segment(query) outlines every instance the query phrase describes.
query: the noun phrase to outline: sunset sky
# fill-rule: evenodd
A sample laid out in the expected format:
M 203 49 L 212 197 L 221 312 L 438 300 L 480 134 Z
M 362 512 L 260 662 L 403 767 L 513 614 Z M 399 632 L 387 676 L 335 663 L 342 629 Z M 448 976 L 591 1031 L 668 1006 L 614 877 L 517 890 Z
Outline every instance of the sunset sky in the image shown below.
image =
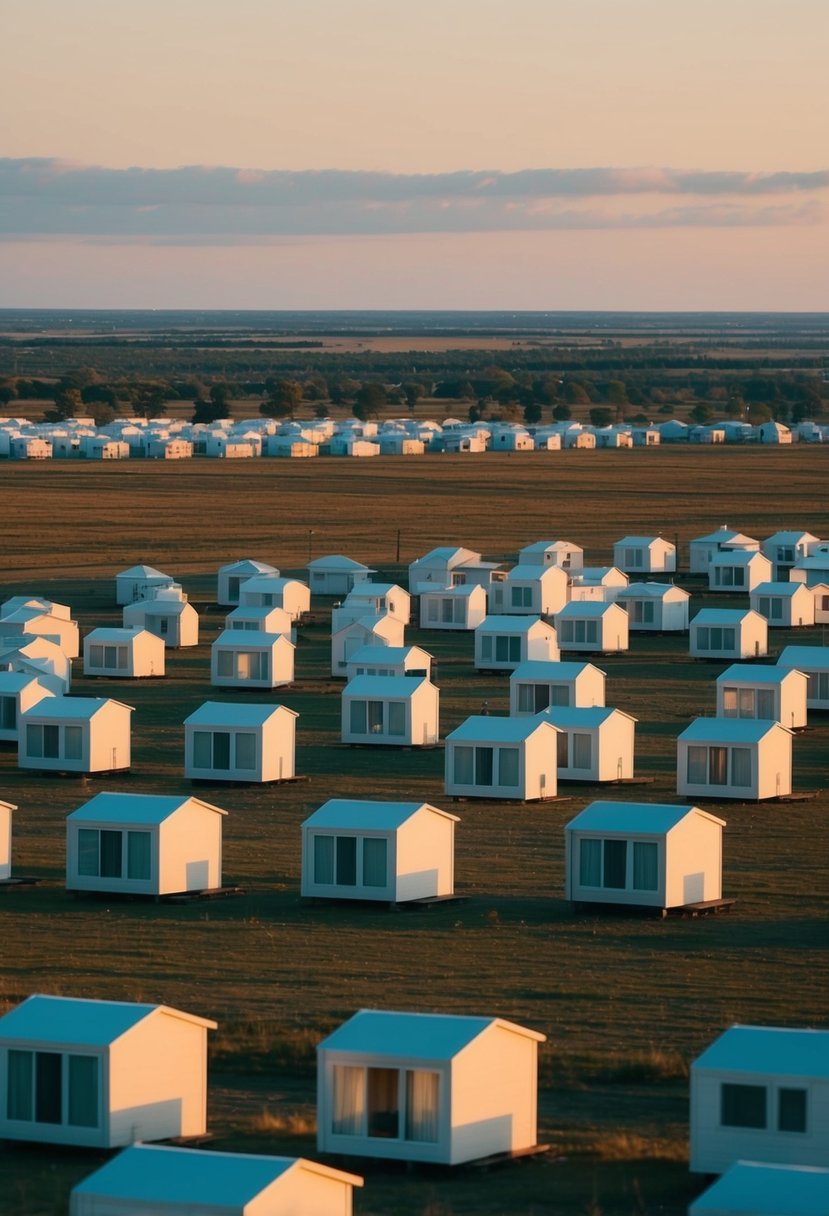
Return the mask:
M 0 94 L 0 307 L 682 309 L 826 310 L 829 306 L 829 2 L 823 0 L 370 0 L 3 0 L 0 31 L 5 52 Z

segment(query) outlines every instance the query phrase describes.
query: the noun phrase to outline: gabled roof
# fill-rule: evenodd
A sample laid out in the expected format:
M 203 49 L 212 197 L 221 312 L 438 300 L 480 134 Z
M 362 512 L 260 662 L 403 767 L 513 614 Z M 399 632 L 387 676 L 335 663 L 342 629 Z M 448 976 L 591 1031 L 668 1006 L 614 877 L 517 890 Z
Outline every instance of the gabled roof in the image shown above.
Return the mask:
M 10 695 L 18 693 L 31 684 L 37 682 L 37 676 L 29 672 L 4 671 L 0 671 L 0 693 L 6 695 Z
M 539 617 L 504 616 L 500 615 L 487 615 L 475 629 L 475 633 L 481 633 L 514 634 L 519 635 L 540 624 L 545 625 L 551 632 L 553 627 Z
M 562 540 L 548 541 L 541 540 L 525 546 L 519 550 L 519 554 L 542 554 L 550 551 L 559 552 L 563 551 L 568 552 L 574 551 L 579 552 L 583 552 L 581 547 L 571 542 Z
M 243 580 L 240 586 L 240 593 L 253 590 L 255 592 L 260 589 L 270 592 L 284 590 L 289 584 L 307 586 L 300 580 L 281 576 L 277 570 L 272 573 L 268 572 L 253 575 L 248 579 Z
M 320 1043 L 318 1049 L 376 1055 L 385 1057 L 400 1056 L 417 1059 L 451 1059 L 492 1026 L 499 1026 L 536 1041 L 545 1041 L 545 1035 L 498 1018 L 369 1010 L 361 1010 Z
M 716 543 L 734 545 L 750 544 L 757 546 L 758 541 L 726 526 L 722 526 L 710 534 L 692 539 L 690 544 Z
M 545 565 L 518 564 L 507 572 L 507 581 L 537 581 L 550 578 L 552 573 L 553 578 L 559 579 L 567 577 L 567 572 L 561 567 L 551 564 Z
M 343 697 L 369 697 L 403 699 L 408 699 L 425 683 L 430 683 L 425 677 L 399 676 L 378 676 L 360 675 L 352 678 L 343 689 Z
M 639 720 L 624 711 L 611 707 L 586 707 L 552 706 L 536 715 L 549 721 L 561 729 L 597 729 L 609 720 L 617 716 L 622 716 L 635 723 Z
M 185 795 L 172 796 L 101 792 L 67 816 L 67 820 L 86 821 L 103 821 L 117 823 L 159 825 L 177 811 L 191 802 L 210 811 L 225 816 L 227 812 L 200 799 Z
M 358 626 L 363 630 L 371 634 L 378 631 L 378 627 L 403 629 L 403 625 L 399 618 L 395 618 L 386 612 L 376 614 L 369 613 L 347 622 L 334 632 L 333 636 L 337 636 Z
M 604 566 L 602 567 L 584 567 L 579 570 L 569 572 L 572 581 L 581 584 L 586 584 L 600 583 L 613 574 L 619 575 L 625 582 L 626 586 L 628 582 L 627 575 L 616 566 Z
M 257 630 L 225 629 L 218 635 L 212 646 L 240 649 L 246 649 L 250 647 L 268 648 L 278 644 L 294 645 L 285 633 L 274 633 Z
M 168 579 L 172 577 L 152 567 L 145 565 L 137 565 L 116 574 L 115 578 L 136 579 L 150 579 L 157 578 Z
M 769 545 L 773 544 L 782 545 L 795 545 L 804 541 L 808 543 L 817 542 L 820 538 L 806 531 L 778 531 L 763 540 L 762 545 Z
M 775 730 L 781 730 L 791 735 L 791 731 L 776 721 L 752 719 L 710 718 L 700 717 L 692 722 L 677 738 L 685 742 L 742 743 L 757 743 Z
M 751 684 L 765 684 L 776 685 L 788 678 L 794 672 L 798 677 L 806 678 L 804 673 L 798 671 L 793 667 L 784 667 L 773 665 L 754 663 L 741 663 L 731 665 L 717 677 L 716 683 L 737 682 Z
M 311 560 L 306 567 L 313 570 L 346 571 L 360 570 L 372 573 L 376 572 L 359 562 L 341 555 L 330 555 Z
M 749 615 L 760 616 L 752 609 L 739 609 L 709 608 L 700 610 L 691 620 L 691 625 L 736 625 L 742 623 Z
M 671 548 L 674 548 L 673 543 L 658 535 L 641 536 L 626 536 L 615 542 L 614 547 L 623 545 L 630 546 L 644 546 L 649 547 L 658 542 L 661 542 Z
M 554 614 L 557 621 L 560 617 L 566 619 L 572 617 L 601 617 L 611 610 L 625 611 L 613 601 L 571 601 L 558 612 Z
M 34 994 L 0 1018 L 0 1041 L 14 1040 L 102 1047 L 113 1042 L 153 1013 L 160 1011 L 209 1029 L 216 1029 L 216 1023 L 163 1005 L 143 1004 Z
M 240 559 L 223 566 L 219 569 L 219 574 L 234 574 L 248 571 L 251 575 L 268 573 L 279 574 L 278 569 L 267 563 L 251 559 Z
M 711 555 L 710 565 L 746 566 L 760 559 L 767 562 L 771 560 L 762 553 L 754 550 L 732 548 L 717 552 Z
M 811 595 L 813 589 L 807 588 L 804 583 L 784 581 L 767 581 L 756 585 L 750 593 L 752 596 L 767 595 L 785 598 L 793 598 L 795 594 L 805 591 L 807 595 Z
M 185 725 L 215 726 L 262 726 L 277 714 L 288 714 L 296 718 L 298 713 L 286 706 L 272 703 L 268 704 L 206 701 L 183 721 Z
M 829 1030 L 822 1030 L 780 1027 L 762 1027 L 737 1024 L 724 1031 L 693 1063 L 693 1069 L 713 1069 L 737 1072 L 805 1078 L 810 1077 L 829 1078 Z
M 486 594 L 485 589 L 479 584 L 471 583 L 473 584 L 461 584 L 449 587 L 441 587 L 436 585 L 426 590 L 422 590 L 420 594 L 421 599 L 430 596 L 449 596 L 461 598 L 468 598 L 473 595 Z
M 117 705 L 134 713 L 134 708 L 112 698 L 101 698 L 66 696 L 55 696 L 49 698 L 45 698 L 23 715 L 26 720 L 44 717 L 57 719 L 90 720 L 107 705 Z
M 283 1175 L 299 1170 L 342 1181 L 354 1186 L 363 1185 L 360 1177 L 300 1158 L 274 1157 L 157 1145 L 135 1144 L 125 1149 L 73 1188 L 73 1195 L 100 1196 L 162 1206 L 172 1203 L 186 1204 L 188 1211 L 198 1208 L 206 1213 L 232 1208 L 240 1210 Z
M 824 669 L 829 668 L 829 647 L 821 646 L 811 646 L 791 645 L 785 647 L 779 656 L 777 662 L 777 666 L 803 670 Z
M 829 1211 L 829 1170 L 816 1167 L 772 1164 L 752 1161 L 739 1161 L 734 1164 L 689 1206 L 689 1216 L 813 1216 L 825 1216 Z
M 163 639 L 157 637 L 141 626 L 125 627 L 96 627 L 85 636 L 84 642 L 105 643 L 128 643 L 142 636 L 151 638 L 163 644 Z
M 376 583 L 369 580 L 355 584 L 342 603 L 347 604 L 349 600 L 354 601 L 365 598 L 383 597 L 393 592 L 401 592 L 408 597 L 409 593 L 397 584 L 385 583 Z
M 350 665 L 355 663 L 369 665 L 381 664 L 385 666 L 394 666 L 405 662 L 409 658 L 421 655 L 430 660 L 434 657 L 422 648 L 414 645 L 407 645 L 396 647 L 387 647 L 375 645 L 366 645 L 361 647 L 351 655 L 347 662 Z
M 562 682 L 572 680 L 591 669 L 602 675 L 607 674 L 589 662 L 541 660 L 526 660 L 514 668 L 510 675 L 510 682 L 528 680 L 534 680 L 546 682 Z
M 724 821 L 692 805 L 678 805 L 651 803 L 604 801 L 597 801 L 592 803 L 565 825 L 566 830 L 623 833 L 627 835 L 665 835 L 690 815 L 697 815 L 725 827 Z
M 619 590 L 617 597 L 617 602 L 624 599 L 648 597 L 655 598 L 663 598 L 669 593 L 674 593 L 687 600 L 690 599 L 690 594 L 682 588 L 672 583 L 642 582 L 635 582 Z
M 542 720 L 539 716 L 517 717 L 503 717 L 487 715 L 472 715 L 446 736 L 446 741 L 461 742 L 468 740 L 482 740 L 511 743 L 521 742 L 529 738 L 540 728 L 548 728 L 559 731 L 552 723 Z
M 389 831 L 398 829 L 415 815 L 424 810 L 428 813 L 434 813 L 455 822 L 459 821 L 458 817 L 426 803 L 392 802 L 344 799 L 330 799 L 303 822 L 302 827 L 327 828 L 342 828 Z

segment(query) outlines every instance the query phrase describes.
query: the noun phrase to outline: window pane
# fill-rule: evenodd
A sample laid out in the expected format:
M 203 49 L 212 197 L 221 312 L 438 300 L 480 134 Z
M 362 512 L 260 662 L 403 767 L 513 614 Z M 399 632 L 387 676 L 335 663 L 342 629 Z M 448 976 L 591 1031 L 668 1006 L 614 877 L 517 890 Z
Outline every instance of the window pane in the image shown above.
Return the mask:
M 700 626 L 696 630 L 697 649 L 701 651 L 710 649 L 710 633 L 708 627 Z
M 731 773 L 731 784 L 735 786 L 746 787 L 751 785 L 752 776 L 751 755 L 751 750 L 747 748 L 731 748 L 731 755 L 732 766 Z
M 380 701 L 367 701 L 367 708 L 368 733 L 378 734 L 383 733 L 384 721 L 384 704 Z
M 689 746 L 687 754 L 687 781 L 691 784 L 703 785 L 707 784 L 707 770 L 708 748 L 700 746 Z
M 444 598 L 441 602 L 442 623 L 453 623 L 453 602 L 450 598 Z
M 572 737 L 572 746 L 573 756 L 572 765 L 573 769 L 590 770 L 592 763 L 592 740 L 590 734 L 578 733 L 574 733 Z
M 517 664 L 522 660 L 521 647 L 522 639 L 517 636 L 513 636 L 508 639 L 509 645 L 508 649 L 509 661 Z
M 519 712 L 524 713 L 529 713 L 536 712 L 534 685 L 519 684 L 517 688 L 517 707 Z
M 633 890 L 656 891 L 658 886 L 658 845 L 654 842 L 634 842 L 633 843 Z
M 782 1131 L 806 1133 L 807 1128 L 807 1097 L 805 1089 L 789 1088 L 780 1088 L 778 1095 L 778 1129 Z
M 736 646 L 735 637 L 735 630 L 730 627 L 722 629 L 722 648 L 727 651 L 734 651 Z
M 333 1106 L 332 1133 L 343 1135 L 363 1135 L 363 1118 L 365 1107 L 365 1069 L 358 1067 L 341 1066 L 335 1065 L 333 1071 Z
M 116 668 L 119 670 L 126 670 L 128 666 L 128 647 L 119 645 L 117 648 L 117 657 Z
M 777 716 L 775 709 L 775 693 L 771 690 L 758 690 L 756 696 L 756 715 L 758 719 L 769 720 L 776 720 Z
M 752 718 L 755 716 L 754 711 L 754 690 L 750 689 L 741 689 L 738 694 L 738 716 L 742 718 Z
M 104 668 L 112 670 L 116 669 L 117 663 L 117 647 L 112 645 L 104 646 Z
M 65 759 L 82 760 L 82 727 L 68 725 L 65 727 L 64 748 Z
M 475 750 L 475 784 L 492 786 L 493 782 L 493 749 L 490 747 L 477 747 Z
M 402 702 L 389 702 L 388 707 L 388 731 L 389 735 L 398 736 L 404 736 L 406 727 L 406 705 Z
M 367 1068 L 367 1133 L 370 1137 L 396 1139 L 399 1137 L 399 1073 L 397 1069 Z
M 489 635 L 484 635 L 481 640 L 481 652 L 482 660 L 489 661 L 492 659 L 492 637 Z
M 364 701 L 350 701 L 350 733 L 363 735 L 367 733 L 367 703 Z
M 45 1052 L 35 1052 L 35 1120 L 41 1123 L 58 1124 L 62 1123 L 62 1058 L 59 1053 Z
M 60 753 L 59 748 L 59 727 L 56 725 L 49 725 L 47 724 L 43 726 L 43 756 L 47 758 L 59 758 Z
M 98 1113 L 98 1059 L 93 1056 L 71 1055 L 68 1058 L 68 1123 L 73 1126 L 88 1127 L 97 1127 L 99 1122 Z
M 598 622 L 592 620 L 585 622 L 585 642 L 595 644 L 598 640 Z
M 733 718 L 738 716 L 738 690 L 735 688 L 725 688 L 723 691 L 723 716 Z
M 433 623 L 438 622 L 439 610 L 439 605 L 446 603 L 448 601 L 438 601 L 434 599 L 429 599 L 427 603 L 426 617 L 428 622 Z
M 257 738 L 254 732 L 238 732 L 235 737 L 235 768 L 246 771 L 255 770 L 257 761 Z
M 474 784 L 473 764 L 474 748 L 467 746 L 455 746 L 453 750 L 453 761 L 454 783 L 461 785 L 470 785 Z
M 7 1117 L 14 1120 L 29 1121 L 33 1119 L 33 1052 L 10 1049 L 7 1055 L 8 1066 L 7 1079 Z
M 519 783 L 519 748 L 501 747 L 499 751 L 499 777 L 498 784 L 502 786 L 517 787 Z
M 603 884 L 604 888 L 624 889 L 626 885 L 627 842 L 623 840 L 604 840 L 603 845 L 604 865 Z
M 17 717 L 16 698 L 13 696 L 0 696 L 0 728 L 7 730 L 14 730 L 17 726 Z
M 228 771 L 230 767 L 230 737 L 229 732 L 218 731 L 213 733 L 212 737 L 213 743 L 213 768 L 219 770 Z
M 363 885 L 369 887 L 378 887 L 383 888 L 387 886 L 387 841 L 382 838 L 376 838 L 366 837 L 363 842 Z
M 77 839 L 78 850 L 77 871 L 80 876 L 99 876 L 99 834 L 97 829 L 79 829 Z
M 439 1095 L 439 1074 L 420 1070 L 409 1070 L 406 1074 L 406 1113 L 405 1138 L 410 1141 L 434 1143 L 438 1141 Z
M 596 839 L 585 839 L 580 841 L 579 852 L 579 879 L 580 885 L 599 888 L 601 884 L 601 864 L 602 842 Z
M 550 706 L 570 706 L 570 689 L 568 685 L 564 684 L 549 685 L 548 693 Z
M 151 848 L 151 833 L 147 831 L 127 831 L 127 878 L 138 880 L 149 880 L 151 876 L 150 870 Z
M 509 651 L 508 644 L 510 640 L 507 636 L 497 636 L 495 639 L 495 660 L 498 662 L 507 662 L 509 658 Z
M 321 884 L 334 884 L 334 847 L 335 837 L 328 835 L 315 835 L 313 839 L 314 863 L 314 882 Z
M 100 835 L 100 877 L 122 877 L 122 835 L 121 831 L 101 830 Z
M 100 668 L 103 666 L 103 646 L 99 644 L 90 644 L 89 654 L 90 666 Z
M 234 676 L 234 668 L 233 655 L 229 650 L 217 650 L 217 673 L 219 677 L 225 677 L 229 678 Z
M 564 731 L 559 731 L 556 737 L 557 761 L 557 767 L 561 768 L 565 768 L 569 767 L 569 739 L 568 734 Z
M 209 732 L 201 731 L 193 731 L 192 741 L 193 768 L 208 769 L 212 768 L 212 737 Z
M 727 753 L 728 749 L 724 747 L 712 747 L 708 749 L 709 753 L 709 784 L 716 785 L 725 785 L 727 782 Z
M 356 886 L 356 849 L 357 841 L 355 837 L 336 837 L 336 885 Z
M 766 1102 L 767 1098 L 765 1086 L 747 1085 L 728 1083 L 723 1083 L 721 1087 L 721 1125 L 726 1126 L 757 1128 L 764 1129 L 766 1125 Z

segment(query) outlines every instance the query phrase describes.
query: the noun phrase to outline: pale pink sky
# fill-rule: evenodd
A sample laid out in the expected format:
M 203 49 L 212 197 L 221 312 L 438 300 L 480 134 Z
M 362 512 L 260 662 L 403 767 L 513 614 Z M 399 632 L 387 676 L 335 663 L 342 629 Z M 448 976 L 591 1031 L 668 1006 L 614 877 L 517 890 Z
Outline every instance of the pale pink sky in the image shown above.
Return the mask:
M 60 0 L 4 0 L 0 29 L 5 51 L 0 100 L 0 306 L 131 307 L 368 307 L 829 309 L 829 151 L 827 147 L 829 4 L 823 0 L 481 0 Z M 574 175 L 565 171 L 610 168 L 626 173 Z M 210 173 L 214 166 L 259 173 Z M 133 166 L 162 173 L 124 173 Z

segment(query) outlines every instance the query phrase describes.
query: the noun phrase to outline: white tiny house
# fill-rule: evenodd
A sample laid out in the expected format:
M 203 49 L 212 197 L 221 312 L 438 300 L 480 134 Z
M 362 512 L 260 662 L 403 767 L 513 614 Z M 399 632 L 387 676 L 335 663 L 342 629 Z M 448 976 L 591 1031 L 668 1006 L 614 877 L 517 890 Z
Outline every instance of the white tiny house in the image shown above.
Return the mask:
M 302 823 L 302 897 L 385 901 L 394 903 L 451 896 L 454 892 L 454 828 L 458 818 L 427 803 L 377 802 L 362 800 L 330 799 Z
M 112 699 L 84 697 L 55 696 L 44 699 L 21 715 L 18 754 L 18 767 L 36 770 L 83 773 L 119 771 L 129 769 L 131 761 L 131 715 L 134 708 Z
M 485 620 L 487 613 L 487 592 L 482 586 L 475 584 L 460 584 L 456 586 L 422 591 L 419 598 L 420 618 L 420 628 L 426 630 L 439 630 L 472 631 Z
M 807 689 L 807 708 L 822 711 L 829 711 L 829 646 L 785 646 L 777 661 L 778 666 L 784 668 L 794 668 L 806 674 L 808 680 Z
M 162 677 L 165 673 L 165 643 L 162 638 L 144 628 L 102 628 L 95 628 L 85 636 L 83 644 L 83 671 L 85 676 L 104 676 L 109 678 L 132 679 Z
M 225 630 L 240 630 L 272 634 L 284 634 L 292 642 L 296 642 L 296 631 L 290 614 L 282 608 L 267 606 L 257 607 L 247 605 L 234 608 L 225 616 Z
M 790 571 L 797 561 L 811 556 L 820 544 L 820 539 L 809 532 L 793 530 L 794 531 L 779 531 L 761 542 L 760 551 L 772 562 L 773 568 L 772 580 L 779 581 L 788 579 Z
M 206 1032 L 216 1028 L 215 1022 L 164 1006 L 34 994 L 0 1018 L 0 1135 L 3 1139 L 106 1149 L 141 1141 L 203 1135 L 206 1130 Z
M 615 602 L 589 601 L 571 601 L 554 618 L 561 650 L 588 653 L 619 653 L 627 650 L 629 645 L 629 614 Z
M 488 615 L 474 631 L 474 667 L 479 670 L 510 671 L 526 660 L 558 661 L 559 651 L 555 627 L 540 619 Z
M 357 676 L 421 676 L 431 679 L 432 675 L 433 656 L 418 646 L 388 647 L 370 645 L 362 647 L 353 653 L 346 665 L 346 678 L 350 680 Z
M 185 749 L 184 776 L 194 781 L 226 781 L 256 783 L 292 780 L 295 775 L 295 745 L 297 712 L 281 705 L 265 704 L 230 703 L 206 701 L 185 720 Z
M 428 679 L 408 676 L 373 676 L 363 675 L 352 678 L 343 690 L 341 706 L 341 739 L 343 743 L 400 746 L 435 746 L 439 737 L 439 690 Z
M 227 812 L 196 798 L 101 792 L 67 817 L 66 889 L 72 891 L 133 895 L 158 896 L 216 889 L 222 886 L 222 819 Z
M 750 593 L 758 584 L 772 580 L 772 563 L 760 553 L 746 550 L 731 549 L 722 551 L 712 556 L 708 569 L 709 590 L 724 593 Z
M 613 547 L 613 565 L 627 574 L 643 574 L 672 573 L 676 571 L 676 549 L 674 544 L 659 536 L 626 536 L 615 543 Z
M 12 813 L 17 810 L 17 806 L 8 802 L 0 800 L 0 882 L 7 882 L 11 876 L 12 854 Z
M 124 628 L 143 628 L 163 639 L 167 648 L 186 648 L 199 645 L 199 617 L 194 607 L 182 597 L 182 593 L 177 588 L 161 589 L 150 598 L 126 605 L 121 612 Z
M 361 1010 L 318 1045 L 317 1148 L 321 1152 L 454 1165 L 500 1153 L 515 1153 L 535 1147 L 537 1136 L 537 1046 L 546 1036 L 498 1018 Z
M 713 533 L 691 540 L 689 544 L 690 566 L 690 573 L 707 575 L 712 558 L 717 554 L 731 550 L 743 550 L 757 553 L 760 549 L 760 542 L 725 525 L 723 525 Z
M 754 610 L 726 609 L 702 609 L 691 621 L 689 631 L 689 653 L 691 657 L 710 659 L 743 659 L 764 657 L 768 651 L 768 625 L 765 618 Z
M 776 721 L 793 730 L 804 728 L 807 722 L 807 702 L 808 678 L 806 674 L 798 670 L 759 664 L 733 664 L 717 678 L 717 717 L 732 718 L 751 718 Z
M 211 684 L 217 687 L 263 689 L 281 687 L 293 683 L 295 647 L 285 635 L 232 629 L 223 631 L 213 643 L 211 649 Z
M 555 725 L 559 733 L 556 738 L 558 780 L 597 782 L 609 782 L 632 779 L 634 771 L 634 739 L 636 719 L 618 709 L 607 707 L 581 707 L 553 706 L 544 711 L 543 718 Z
M 382 615 L 387 614 L 398 619 L 405 625 L 409 623 L 411 612 L 411 595 L 396 584 L 365 582 L 356 585 L 332 612 L 332 632 L 350 620 L 358 619 L 367 615 Z
M 570 601 L 595 601 L 608 602 L 615 601 L 621 590 L 629 585 L 629 576 L 613 565 L 612 567 L 585 567 L 571 572 L 569 595 Z
M 293 621 L 298 621 L 310 611 L 310 602 L 311 594 L 307 585 L 296 579 L 284 578 L 274 574 L 264 574 L 251 577 L 240 585 L 239 607 L 278 607 L 287 612 Z
M 677 743 L 677 793 L 683 796 L 723 799 L 760 800 L 784 796 L 792 790 L 792 732 L 777 722 L 757 719 L 697 718 L 679 735 Z
M 630 632 L 687 632 L 689 624 L 689 610 L 690 594 L 676 585 L 651 582 L 638 582 L 630 584 L 619 592 L 616 602 L 628 611 Z
M 551 616 L 567 604 L 569 581 L 566 570 L 556 565 L 519 565 L 508 571 L 505 578 L 493 583 L 490 588 L 488 602 L 489 611 L 494 614 L 542 616 Z
M 584 707 L 603 706 L 605 702 L 605 673 L 589 662 L 551 662 L 530 660 L 517 666 L 510 676 L 510 716 L 526 716 L 542 712 L 552 706 L 580 706 Z
M 310 582 L 311 593 L 315 595 L 332 596 L 346 596 L 356 584 L 367 581 L 376 571 L 359 562 L 341 555 L 329 555 L 310 561 L 307 566 Z
M 485 715 L 472 715 L 445 738 L 445 793 L 452 796 L 497 799 L 537 800 L 556 796 L 557 790 L 556 740 L 557 728 L 541 717 L 523 718 L 504 718 Z
M 36 676 L 23 672 L 0 670 L 0 741 L 9 742 L 17 742 L 19 737 L 19 727 L 21 716 L 45 698 L 55 695 Z
M 123 571 L 115 576 L 116 602 L 117 606 L 124 606 L 149 597 L 157 589 L 173 587 L 175 582 L 173 577 L 147 565 L 138 565 Z
M 267 563 L 251 559 L 241 559 L 223 566 L 219 569 L 217 577 L 217 603 L 221 606 L 233 607 L 239 605 L 241 584 L 252 577 L 262 574 L 270 574 L 279 577 L 279 570 Z
M 519 551 L 519 565 L 545 566 L 550 565 L 558 566 L 568 571 L 576 571 L 582 569 L 584 552 L 580 546 L 564 540 L 546 541 L 541 540 L 527 545 Z
M 80 652 L 78 624 L 73 620 L 44 611 L 35 606 L 22 606 L 0 618 L 0 636 L 9 639 L 15 638 L 21 643 L 30 638 L 37 637 L 44 637 L 56 642 L 69 659 L 77 658 Z
M 369 615 L 348 623 L 331 636 L 331 675 L 341 677 L 346 675 L 348 664 L 355 652 L 366 646 L 384 646 L 397 649 L 404 645 L 405 627 L 400 620 L 386 614 L 381 616 Z
M 459 546 L 442 546 L 432 550 L 411 563 L 408 568 L 408 585 L 410 593 L 414 595 L 421 595 L 434 589 L 439 590 L 452 585 L 452 572 L 472 563 L 481 562 L 481 554 Z
M 807 627 L 815 624 L 815 598 L 811 590 L 801 583 L 785 581 L 787 582 L 766 582 L 758 584 L 750 593 L 750 607 L 764 617 L 771 628 L 784 628 Z
M 720 1174 L 738 1161 L 749 1160 L 780 1164 L 826 1167 L 825 1131 L 829 1118 L 829 1030 L 734 1025 L 722 1033 L 690 1066 L 690 1170 L 695 1173 Z
M 56 643 L 42 637 L 33 638 L 29 640 L 22 639 L 24 644 L 17 646 L 14 640 L 7 642 L 0 636 L 0 672 L 12 672 L 34 676 L 50 691 L 57 695 L 68 694 L 71 684 L 72 662 Z
M 592 803 L 565 826 L 565 898 L 574 903 L 596 903 L 669 909 L 722 898 L 722 833 L 725 822 L 696 806 L 598 801 Z

